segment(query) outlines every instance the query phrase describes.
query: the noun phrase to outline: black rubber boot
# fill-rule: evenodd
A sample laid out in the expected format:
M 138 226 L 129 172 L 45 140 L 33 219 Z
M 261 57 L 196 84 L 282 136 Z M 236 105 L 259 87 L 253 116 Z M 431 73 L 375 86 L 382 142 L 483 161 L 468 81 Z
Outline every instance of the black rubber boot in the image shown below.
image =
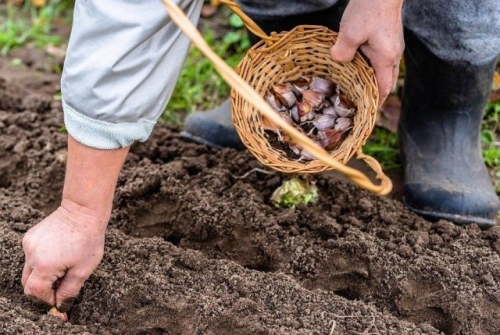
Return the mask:
M 230 101 L 228 100 L 214 110 L 194 112 L 187 117 L 184 124 L 184 131 L 181 132 L 181 137 L 186 140 L 207 145 L 216 148 L 231 147 L 239 150 L 245 148 L 237 134 L 231 119 Z M 283 17 L 266 17 L 265 15 L 251 18 L 268 34 L 274 32 L 289 31 L 298 25 L 311 24 L 328 26 L 332 30 L 338 31 L 339 22 L 348 0 L 340 0 L 337 4 L 329 8 L 319 12 L 294 15 Z M 259 39 L 249 33 L 249 37 L 252 44 L 258 43 Z
M 500 206 L 499 199 L 494 190 L 482 157 L 480 143 L 480 127 L 485 106 L 490 94 L 496 59 L 483 64 L 471 64 L 463 62 L 448 62 L 440 59 L 430 52 L 416 36 L 406 29 L 405 34 L 406 48 L 405 52 L 406 70 L 402 112 L 399 124 L 399 133 L 404 167 L 405 179 L 403 191 L 405 203 L 412 211 L 432 221 L 445 219 L 460 225 L 474 223 L 485 229 L 497 222 L 495 218 Z
M 226 100 L 224 103 L 215 109 L 205 112 L 195 112 L 189 115 L 185 120 L 184 129 L 181 133 L 181 137 L 187 140 L 198 143 L 203 144 L 216 149 L 221 149 L 226 147 L 241 150 L 245 148 L 235 129 L 231 119 L 231 104 L 230 100 Z

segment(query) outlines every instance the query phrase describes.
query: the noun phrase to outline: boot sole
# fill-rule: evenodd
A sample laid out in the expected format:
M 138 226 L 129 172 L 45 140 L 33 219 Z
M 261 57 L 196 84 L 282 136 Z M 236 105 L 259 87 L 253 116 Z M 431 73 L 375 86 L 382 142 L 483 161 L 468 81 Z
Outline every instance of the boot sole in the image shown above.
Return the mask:
M 413 208 L 407 204 L 405 204 L 411 211 L 428 220 L 434 222 L 440 220 L 446 220 L 454 223 L 461 226 L 475 223 L 482 229 L 490 228 L 496 225 L 496 220 L 482 218 L 482 217 L 467 216 L 463 216 L 454 214 L 448 214 L 431 212 L 420 210 Z

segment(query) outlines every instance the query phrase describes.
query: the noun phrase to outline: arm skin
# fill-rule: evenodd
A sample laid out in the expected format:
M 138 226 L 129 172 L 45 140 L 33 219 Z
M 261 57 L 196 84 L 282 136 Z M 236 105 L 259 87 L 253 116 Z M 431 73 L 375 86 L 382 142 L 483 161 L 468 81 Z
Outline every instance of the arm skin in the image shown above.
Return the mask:
M 351 0 L 347 6 L 341 21 L 338 40 L 331 50 L 331 55 L 334 60 L 340 62 L 348 62 L 352 60 L 358 48 L 367 56 L 375 72 L 379 88 L 379 108 L 396 85 L 399 71 L 399 65 L 404 49 L 404 42 L 402 20 L 402 10 L 403 0 Z
M 68 157 L 62 203 L 54 212 L 27 232 L 23 239 L 23 247 L 25 254 L 25 263 L 22 275 L 22 282 L 25 294 L 45 302 L 52 306 L 62 307 L 64 302 L 78 295 L 81 288 L 103 257 L 105 230 L 110 217 L 117 179 L 130 148 L 124 148 L 113 150 L 100 150 L 87 147 L 77 142 L 70 136 L 68 140 Z

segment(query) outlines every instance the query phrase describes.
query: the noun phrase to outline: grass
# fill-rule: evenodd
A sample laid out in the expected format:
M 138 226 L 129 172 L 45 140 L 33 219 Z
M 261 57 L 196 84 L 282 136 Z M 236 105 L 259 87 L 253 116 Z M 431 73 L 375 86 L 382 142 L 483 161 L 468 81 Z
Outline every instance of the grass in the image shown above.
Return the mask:
M 65 0 L 54 0 L 39 8 L 34 7 L 30 1 L 26 1 L 22 7 L 16 6 L 9 3 L 0 9 L 0 54 L 4 56 L 11 52 L 14 49 L 22 46 L 28 43 L 33 43 L 38 47 L 43 48 L 50 44 L 57 46 L 63 42 L 62 37 L 52 34 L 53 21 L 65 17 L 72 17 L 69 14 L 73 1 Z
M 486 107 L 485 116 L 482 123 L 481 141 L 483 146 L 483 154 L 486 164 L 490 167 L 496 167 L 500 166 L 500 139 L 498 138 L 500 134 L 499 130 L 500 114 L 500 101 L 498 102 L 493 102 L 489 103 Z
M 483 157 L 492 177 L 496 192 L 500 194 L 500 134 L 499 130 L 500 114 L 500 101 L 489 103 L 486 107 L 485 115 L 483 119 L 481 137 Z
M 363 148 L 363 153 L 371 156 L 378 160 L 383 170 L 388 170 L 401 168 L 401 158 L 399 148 L 399 143 L 397 134 L 391 132 L 385 128 L 375 127 L 369 139 Z

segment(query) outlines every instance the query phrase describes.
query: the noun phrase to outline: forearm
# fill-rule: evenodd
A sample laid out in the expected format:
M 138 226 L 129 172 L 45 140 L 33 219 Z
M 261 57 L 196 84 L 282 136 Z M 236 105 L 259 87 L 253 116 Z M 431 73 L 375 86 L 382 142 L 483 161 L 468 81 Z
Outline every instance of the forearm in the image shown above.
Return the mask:
M 68 137 L 68 154 L 67 167 L 63 195 L 62 207 L 66 209 L 69 213 L 77 211 L 93 219 L 91 223 L 100 227 L 94 227 L 100 230 L 104 229 L 110 217 L 114 194 L 118 177 L 128 152 L 129 148 L 123 148 L 111 150 L 103 150 L 91 148 L 83 145 L 70 136 Z

